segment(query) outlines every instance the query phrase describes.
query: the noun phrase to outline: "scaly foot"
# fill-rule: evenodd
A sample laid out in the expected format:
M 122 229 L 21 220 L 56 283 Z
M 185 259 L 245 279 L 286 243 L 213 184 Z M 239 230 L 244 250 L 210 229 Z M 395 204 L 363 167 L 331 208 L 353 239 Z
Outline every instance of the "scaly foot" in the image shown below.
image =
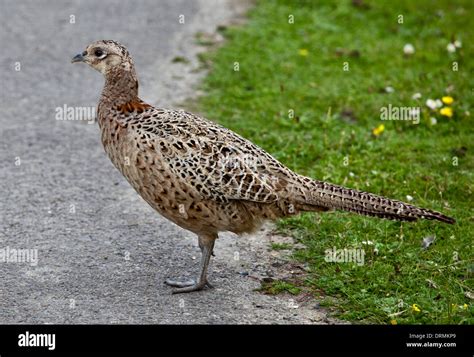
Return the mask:
M 167 279 L 166 278 L 165 283 L 166 284 L 173 287 L 177 287 L 179 289 L 174 289 L 172 292 L 173 294 L 190 292 L 194 291 L 198 291 L 204 289 L 205 287 L 212 288 L 214 287 L 206 280 L 203 284 L 202 282 L 196 283 L 196 281 L 191 279 L 183 281 L 171 279 Z

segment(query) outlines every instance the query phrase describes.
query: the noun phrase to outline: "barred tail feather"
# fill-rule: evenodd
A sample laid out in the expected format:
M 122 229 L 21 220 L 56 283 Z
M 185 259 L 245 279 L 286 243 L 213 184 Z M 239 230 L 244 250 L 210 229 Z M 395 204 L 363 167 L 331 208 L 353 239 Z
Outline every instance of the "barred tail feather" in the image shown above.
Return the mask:
M 439 212 L 414 206 L 397 200 L 390 199 L 370 193 L 343 187 L 320 181 L 313 180 L 310 182 L 304 182 L 308 190 L 309 188 L 309 193 L 306 197 L 306 204 L 329 209 L 337 209 L 354 212 L 364 215 L 370 216 L 374 216 L 388 219 L 404 221 L 415 221 L 418 219 L 436 220 L 450 224 L 454 224 L 456 220 Z

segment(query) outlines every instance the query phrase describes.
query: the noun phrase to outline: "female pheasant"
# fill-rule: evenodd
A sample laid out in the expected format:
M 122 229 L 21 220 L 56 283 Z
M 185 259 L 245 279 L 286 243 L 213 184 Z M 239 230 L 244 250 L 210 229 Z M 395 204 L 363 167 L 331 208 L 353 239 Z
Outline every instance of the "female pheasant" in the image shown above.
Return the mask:
M 350 211 L 365 215 L 404 221 L 414 221 L 420 218 L 435 220 L 453 224 L 455 220 L 440 213 L 369 193 L 351 189 L 316 180 L 296 174 L 259 147 L 235 133 L 206 119 L 184 111 L 156 108 L 142 101 L 138 96 L 138 82 L 133 62 L 126 48 L 115 41 L 103 40 L 90 44 L 84 52 L 73 57 L 72 62 L 84 62 L 105 75 L 105 84 L 98 106 L 98 120 L 103 145 L 108 156 L 137 192 L 157 211 L 165 217 L 180 226 L 197 234 L 202 254 L 200 272 L 197 281 L 180 282 L 168 279 L 167 284 L 177 287 L 173 292 L 180 293 L 200 290 L 210 285 L 207 280 L 207 269 L 218 232 L 229 231 L 239 234 L 253 231 L 265 221 L 296 214 L 303 211 L 323 211 L 334 209 Z

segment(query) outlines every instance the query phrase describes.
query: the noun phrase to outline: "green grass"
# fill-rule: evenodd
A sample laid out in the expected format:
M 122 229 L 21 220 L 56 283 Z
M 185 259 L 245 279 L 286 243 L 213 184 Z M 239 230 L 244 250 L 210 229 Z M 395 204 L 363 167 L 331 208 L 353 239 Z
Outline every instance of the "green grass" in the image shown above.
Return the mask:
M 270 282 L 263 282 L 260 290 L 265 293 L 273 295 L 282 293 L 284 292 L 289 293 L 293 295 L 298 295 L 301 291 L 301 289 L 297 287 L 292 283 L 287 282 L 283 281 L 274 281 Z
M 288 243 L 271 243 L 271 249 L 278 251 L 281 250 L 288 250 L 292 248 L 292 245 Z
M 407 194 L 413 197 L 412 204 L 441 211 L 458 219 L 453 226 L 435 222 L 400 223 L 341 212 L 306 214 L 279 221 L 277 229 L 293 236 L 308 248 L 294 252 L 294 259 L 306 262 L 310 269 L 306 280 L 295 289 L 292 281 L 276 284 L 273 292 L 306 290 L 332 308 L 339 318 L 359 323 L 424 323 L 447 324 L 474 323 L 472 302 L 474 265 L 472 251 L 474 225 L 473 204 L 474 140 L 471 108 L 473 88 L 474 26 L 471 20 L 473 6 L 471 1 L 365 1 L 369 8 L 354 7 L 351 1 L 282 1 L 258 1 L 245 26 L 224 30 L 227 41 L 223 47 L 203 56 L 212 69 L 203 86 L 208 94 L 199 100 L 199 110 L 210 119 L 219 122 L 258 144 L 290 168 L 304 175 L 406 201 Z M 408 121 L 380 121 L 380 108 L 391 104 L 395 106 L 422 106 L 421 122 L 416 125 Z M 325 250 L 333 248 L 364 248 L 366 261 L 361 266 L 351 263 L 329 263 L 324 260 Z M 429 98 L 440 98 L 448 92 L 454 99 L 454 116 L 450 119 L 429 111 L 424 102 Z M 463 47 L 449 54 L 445 47 L 453 38 L 461 40 Z M 433 234 L 437 240 L 427 249 L 422 249 L 422 239 Z M 403 56 L 403 46 L 412 43 L 416 50 L 412 56 Z M 376 138 L 371 131 L 382 123 L 386 130 Z M 415 92 L 422 93 L 422 100 L 411 99 Z M 453 61 L 458 63 L 459 71 L 452 71 Z M 430 117 L 437 117 L 437 125 L 431 125 Z M 391 94 L 383 90 L 388 86 L 395 88 Z M 343 71 L 344 61 L 349 63 L 349 71 Z M 288 23 L 289 15 L 294 15 L 294 24 Z M 403 24 L 397 23 L 398 15 L 403 15 Z

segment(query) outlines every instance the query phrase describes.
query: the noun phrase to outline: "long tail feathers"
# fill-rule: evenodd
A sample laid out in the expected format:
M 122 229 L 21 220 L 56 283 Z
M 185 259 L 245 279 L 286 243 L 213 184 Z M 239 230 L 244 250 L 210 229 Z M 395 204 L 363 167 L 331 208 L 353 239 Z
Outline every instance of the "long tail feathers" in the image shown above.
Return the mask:
M 436 220 L 450 224 L 454 224 L 456 220 L 439 212 L 414 206 L 400 201 L 389 199 L 385 197 L 365 192 L 347 188 L 320 181 L 313 180 L 310 182 L 305 181 L 305 185 L 309 190 L 305 200 L 307 204 L 321 208 L 336 209 L 355 212 L 359 214 L 403 221 L 413 221 L 420 219 Z

